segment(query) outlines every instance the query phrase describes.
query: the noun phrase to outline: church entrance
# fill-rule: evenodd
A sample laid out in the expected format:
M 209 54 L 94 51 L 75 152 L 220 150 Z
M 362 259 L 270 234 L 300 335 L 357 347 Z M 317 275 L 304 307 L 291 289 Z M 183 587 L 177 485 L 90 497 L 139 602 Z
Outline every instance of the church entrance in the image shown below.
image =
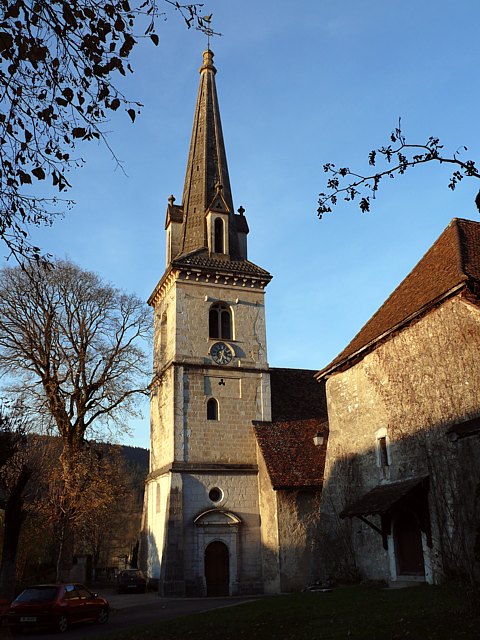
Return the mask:
M 393 532 L 397 570 L 398 576 L 416 576 L 420 577 L 425 576 L 425 569 L 421 530 L 414 513 L 402 512 L 397 515 L 394 522 Z
M 229 553 L 228 548 L 223 542 L 215 541 L 208 545 L 205 551 L 205 574 L 207 593 L 207 597 L 222 596 L 229 596 Z

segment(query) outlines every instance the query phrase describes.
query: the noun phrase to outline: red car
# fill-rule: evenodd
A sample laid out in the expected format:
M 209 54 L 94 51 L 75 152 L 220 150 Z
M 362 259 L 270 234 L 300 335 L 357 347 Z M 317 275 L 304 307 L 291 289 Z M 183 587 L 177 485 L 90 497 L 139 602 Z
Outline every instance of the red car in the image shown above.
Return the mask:
M 82 585 L 68 583 L 64 584 L 51 584 L 35 585 L 27 588 L 12 602 L 7 614 L 8 625 L 14 630 L 36 627 L 50 627 L 60 632 L 65 632 L 70 624 L 89 621 L 105 624 L 109 618 L 109 604 L 107 600 L 91 592 Z

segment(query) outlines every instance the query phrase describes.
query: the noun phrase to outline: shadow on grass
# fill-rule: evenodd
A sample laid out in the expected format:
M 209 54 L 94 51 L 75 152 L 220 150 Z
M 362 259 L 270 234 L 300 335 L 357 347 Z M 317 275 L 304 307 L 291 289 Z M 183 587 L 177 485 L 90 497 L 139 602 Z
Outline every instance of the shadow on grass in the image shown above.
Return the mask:
M 378 588 L 352 587 L 336 589 L 328 593 L 308 593 L 270 597 L 242 605 L 167 621 L 129 631 L 104 636 L 106 640 L 224 640 L 252 639 L 273 640 L 345 640 L 350 638 L 376 640 L 405 638 L 423 640 L 450 640 L 454 638 L 480 638 L 480 616 L 467 607 L 465 593 L 459 588 L 422 586 L 412 588 L 390 590 Z

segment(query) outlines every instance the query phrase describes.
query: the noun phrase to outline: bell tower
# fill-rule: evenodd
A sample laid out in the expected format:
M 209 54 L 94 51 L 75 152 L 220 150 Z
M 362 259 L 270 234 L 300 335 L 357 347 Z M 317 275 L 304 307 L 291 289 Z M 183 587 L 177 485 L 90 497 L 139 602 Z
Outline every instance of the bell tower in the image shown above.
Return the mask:
M 242 206 L 235 214 L 218 105 L 212 50 L 204 51 L 181 205 L 176 205 L 174 196 L 169 197 L 166 215 L 166 270 L 149 299 L 154 311 L 154 363 L 151 390 L 151 443 L 150 472 L 147 478 L 145 520 L 149 576 L 159 580 L 160 591 L 164 596 L 199 595 L 230 595 L 259 592 L 263 589 L 258 480 L 257 451 L 252 421 L 270 421 L 270 383 L 266 346 L 264 291 L 271 278 L 270 274 L 247 259 L 247 237 L 249 230 Z

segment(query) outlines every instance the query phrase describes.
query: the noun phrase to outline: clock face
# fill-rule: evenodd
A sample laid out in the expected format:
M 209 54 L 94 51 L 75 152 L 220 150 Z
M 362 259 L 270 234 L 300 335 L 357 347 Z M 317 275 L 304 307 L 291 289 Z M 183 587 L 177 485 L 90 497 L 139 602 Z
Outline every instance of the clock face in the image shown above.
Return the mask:
M 221 342 L 216 342 L 211 348 L 210 352 L 213 359 L 217 364 L 221 365 L 225 365 L 231 362 L 233 355 L 231 350 L 225 343 Z

